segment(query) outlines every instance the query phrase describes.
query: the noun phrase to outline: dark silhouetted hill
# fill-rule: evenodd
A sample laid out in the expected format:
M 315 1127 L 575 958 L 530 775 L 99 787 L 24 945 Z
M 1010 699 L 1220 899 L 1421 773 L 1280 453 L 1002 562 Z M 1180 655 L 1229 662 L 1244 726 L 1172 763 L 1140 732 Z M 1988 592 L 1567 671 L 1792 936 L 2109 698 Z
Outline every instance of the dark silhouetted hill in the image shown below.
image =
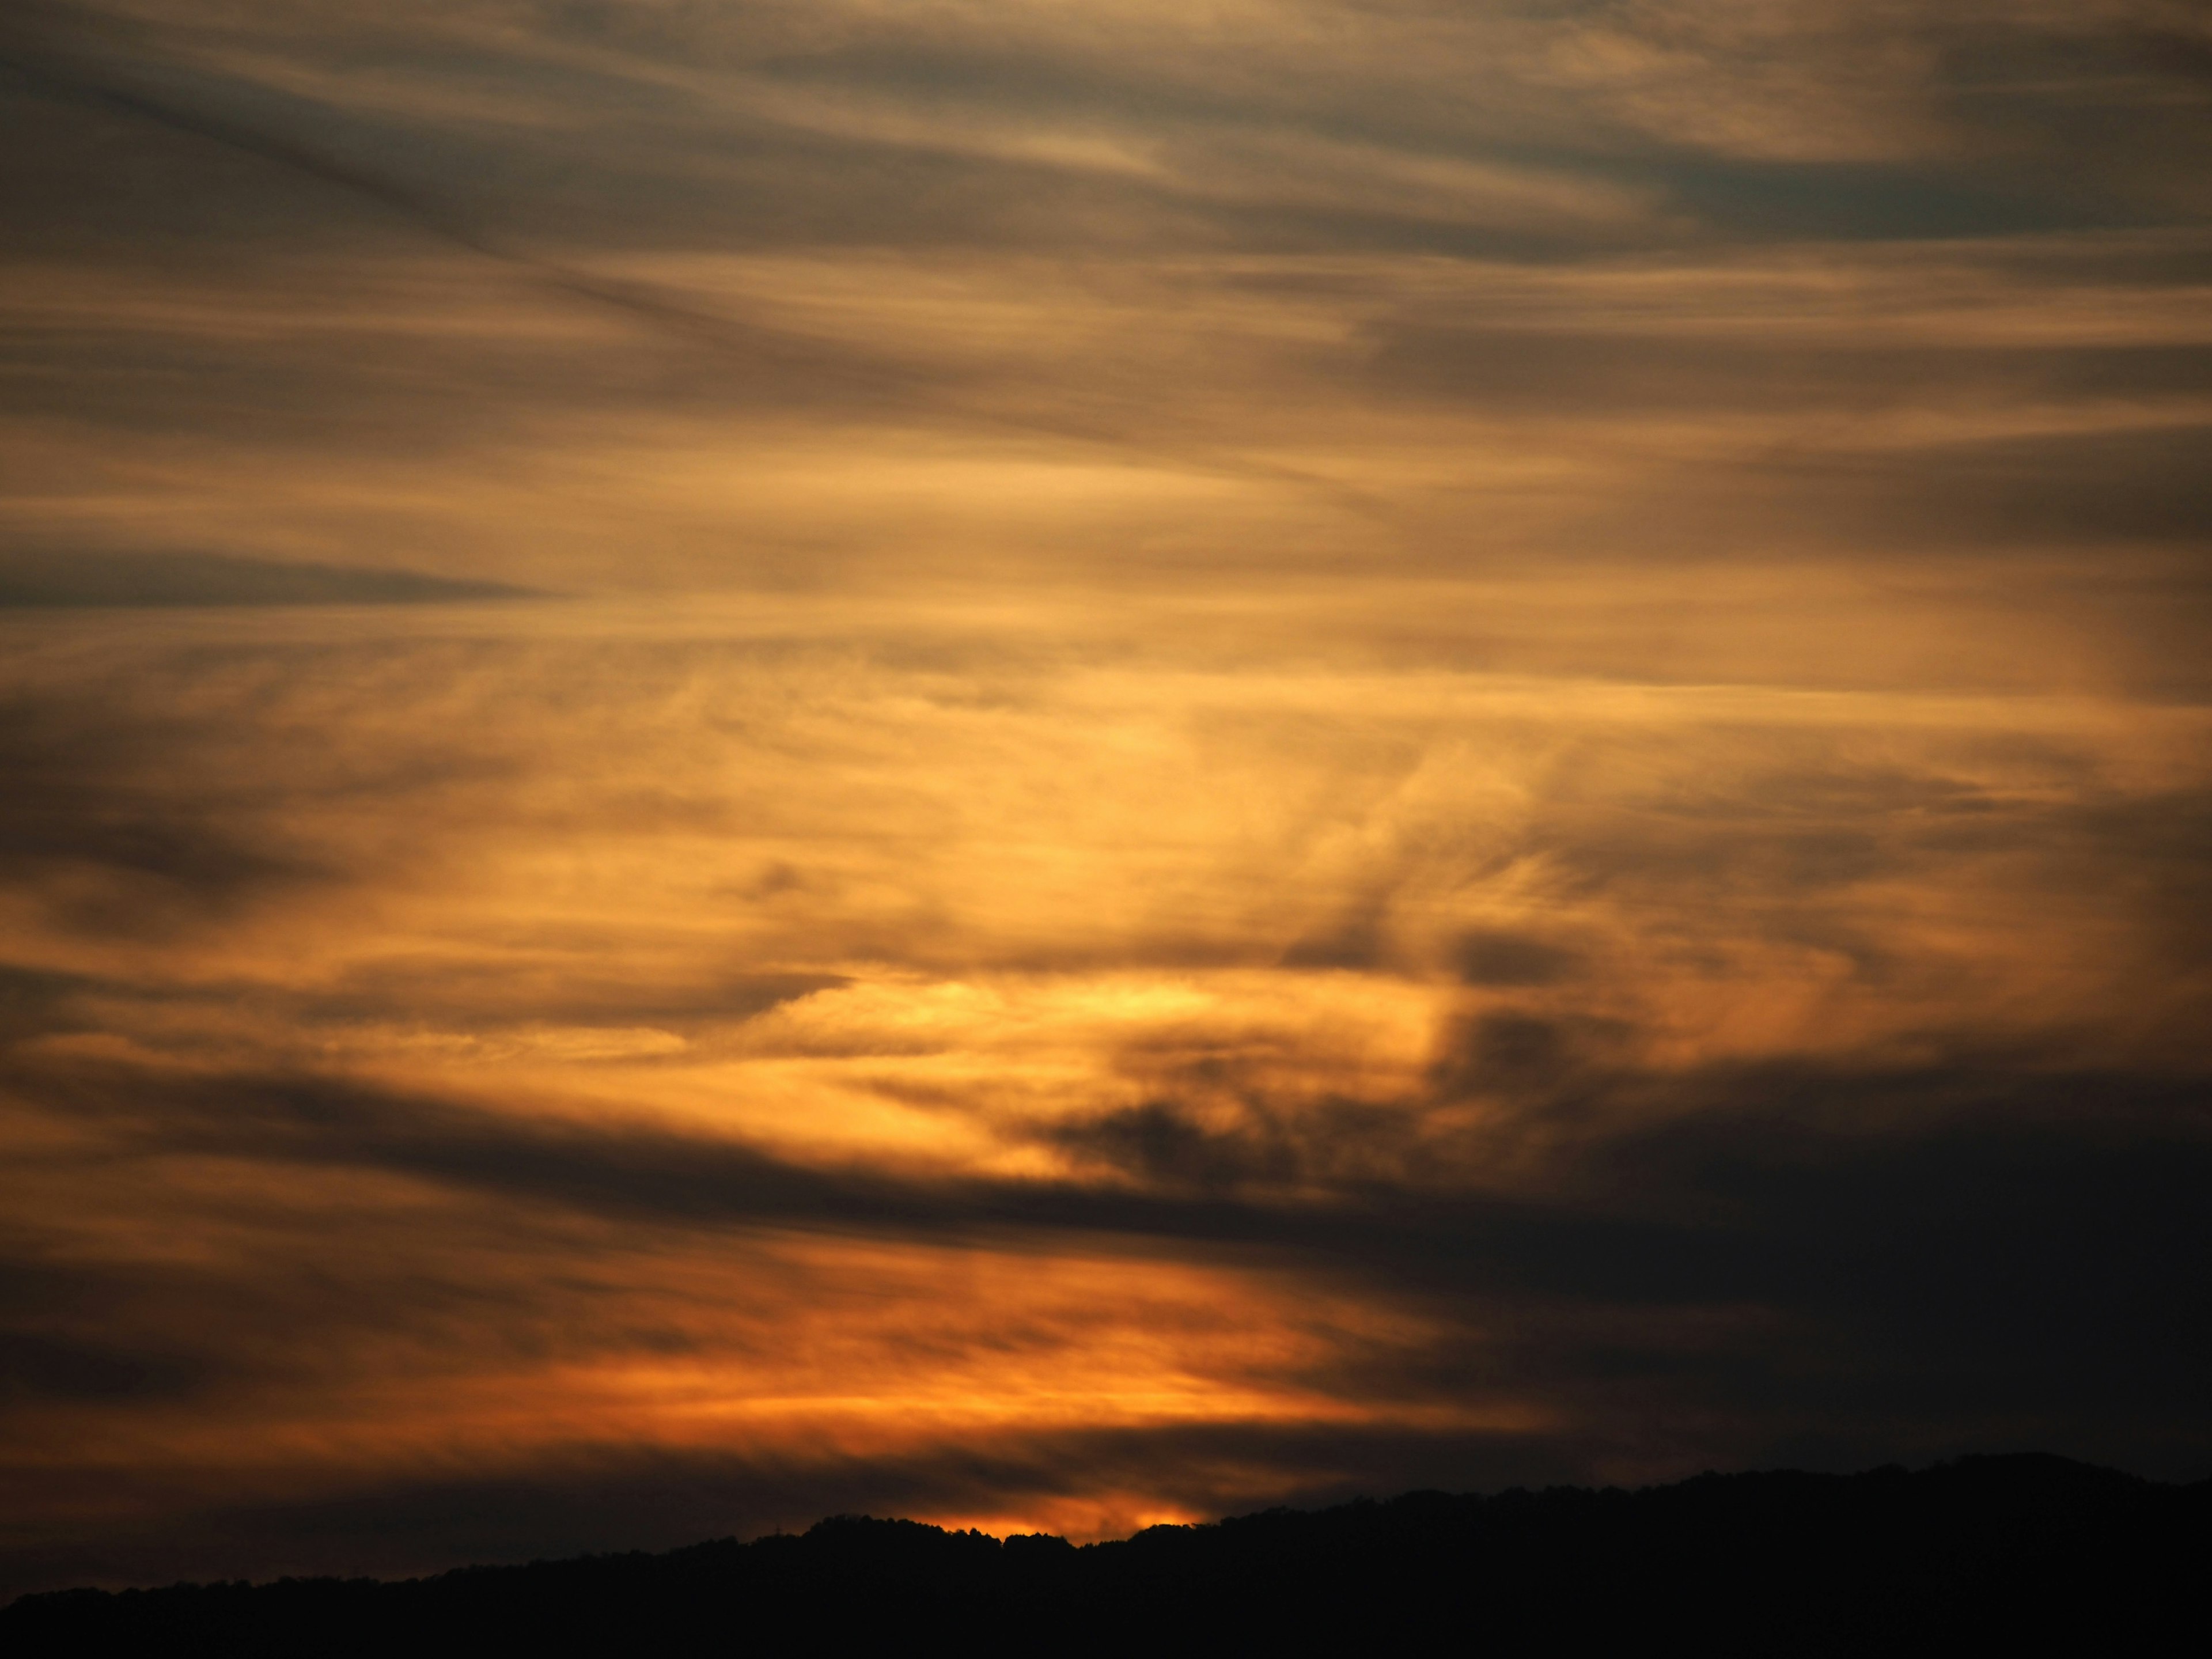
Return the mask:
M 1916 1473 L 1712 1474 L 1638 1492 L 1566 1488 L 1480 1497 L 1426 1492 L 1304 1513 L 1281 1510 L 1078 1548 L 1053 1537 L 996 1539 L 905 1522 L 839 1516 L 801 1535 L 459 1571 L 403 1583 L 319 1579 L 33 1595 L 0 1612 L 0 1650 L 21 1656 L 116 1652 L 184 1656 L 796 1655 L 936 1650 L 1051 1654 L 1355 1650 L 1492 1653 L 1632 1652 L 1659 1645 L 1705 1654 L 2055 1653 L 2095 1655 L 2203 1650 L 2212 1482 L 2172 1486 L 2045 1455 L 1969 1458 Z

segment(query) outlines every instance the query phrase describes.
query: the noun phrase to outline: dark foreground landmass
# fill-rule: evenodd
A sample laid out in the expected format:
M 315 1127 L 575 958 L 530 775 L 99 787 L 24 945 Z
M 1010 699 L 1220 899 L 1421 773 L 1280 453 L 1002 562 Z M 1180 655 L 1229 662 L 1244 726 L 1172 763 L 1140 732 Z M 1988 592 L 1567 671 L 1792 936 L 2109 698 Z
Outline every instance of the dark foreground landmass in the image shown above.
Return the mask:
M 9 1653 L 284 1656 L 826 1654 L 928 1650 L 1038 1653 L 1362 1650 L 1547 1654 L 1665 1649 L 1795 1656 L 1943 1649 L 1959 1653 L 2203 1651 L 2212 1559 L 2212 1481 L 2171 1486 L 2046 1455 L 1970 1458 L 1916 1473 L 1713 1474 L 1638 1492 L 1565 1488 L 1480 1497 L 1425 1492 L 1310 1512 L 1277 1510 L 1078 1548 L 1044 1535 L 998 1540 L 906 1522 L 840 1516 L 800 1534 L 505 1567 L 472 1567 L 410 1582 L 319 1579 L 27 1595 L 0 1613 L 0 1650 Z

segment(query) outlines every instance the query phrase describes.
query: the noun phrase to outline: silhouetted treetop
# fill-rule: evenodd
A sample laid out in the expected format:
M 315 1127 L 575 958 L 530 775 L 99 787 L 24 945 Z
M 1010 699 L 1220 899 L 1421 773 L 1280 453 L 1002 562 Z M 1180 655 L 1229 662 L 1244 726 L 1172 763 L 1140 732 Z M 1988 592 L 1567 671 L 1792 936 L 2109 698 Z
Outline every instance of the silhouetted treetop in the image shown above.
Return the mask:
M 927 1643 L 988 1652 L 1249 1651 L 1411 1643 L 1547 1654 L 1692 1641 L 1705 1653 L 1816 1655 L 1894 1651 L 1941 1644 L 1978 1651 L 2109 1653 L 2145 1650 L 2173 1620 L 2193 1618 L 2212 1528 L 2212 1482 L 2172 1486 L 2045 1455 L 2014 1455 L 1839 1476 L 1789 1472 L 1705 1476 L 1644 1490 L 1559 1488 L 1484 1496 L 1422 1492 L 1308 1512 L 1279 1508 L 1207 1525 L 1152 1527 L 1127 1540 L 1077 1547 L 1048 1534 L 1000 1539 L 907 1521 L 841 1515 L 799 1534 L 447 1573 L 400 1583 L 319 1579 L 28 1595 L 0 1613 L 0 1646 L 21 1656 L 110 1650 L 263 1659 L 400 1654 L 833 1654 Z

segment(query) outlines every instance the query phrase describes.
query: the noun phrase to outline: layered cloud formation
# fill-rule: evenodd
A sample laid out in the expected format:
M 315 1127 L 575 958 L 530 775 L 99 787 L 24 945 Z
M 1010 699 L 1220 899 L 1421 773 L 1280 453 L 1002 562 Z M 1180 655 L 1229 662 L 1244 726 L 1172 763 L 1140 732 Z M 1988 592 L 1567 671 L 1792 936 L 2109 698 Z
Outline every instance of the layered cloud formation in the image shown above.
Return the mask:
M 757 1531 L 846 1509 L 1083 1535 L 1291 1498 L 2039 1446 L 2166 1474 L 2204 1474 L 2212 782 L 2206 651 L 2212 28 L 2185 4 L 458 4 L 134 3 L 19 7 L 0 33 L 0 181 L 12 234 L 0 284 L 0 1376 L 8 1583 L 374 1570 Z

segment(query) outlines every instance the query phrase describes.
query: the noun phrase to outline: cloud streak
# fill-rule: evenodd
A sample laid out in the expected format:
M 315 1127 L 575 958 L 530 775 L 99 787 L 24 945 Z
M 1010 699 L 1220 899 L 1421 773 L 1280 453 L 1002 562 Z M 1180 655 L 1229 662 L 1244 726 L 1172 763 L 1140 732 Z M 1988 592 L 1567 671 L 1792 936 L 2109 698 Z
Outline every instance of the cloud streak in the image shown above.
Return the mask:
M 1114 4 L 327 7 L 121 0 L 11 15 L 0 82 L 0 1577 L 7 1584 L 443 1567 L 461 1558 L 677 1543 L 861 1509 L 1079 1535 L 1365 1490 L 1657 1478 L 1730 1464 L 1852 1465 L 2034 1445 L 2166 1475 L 2201 1475 L 2208 954 L 2206 222 L 2202 21 L 2152 0 L 2071 6 Z

